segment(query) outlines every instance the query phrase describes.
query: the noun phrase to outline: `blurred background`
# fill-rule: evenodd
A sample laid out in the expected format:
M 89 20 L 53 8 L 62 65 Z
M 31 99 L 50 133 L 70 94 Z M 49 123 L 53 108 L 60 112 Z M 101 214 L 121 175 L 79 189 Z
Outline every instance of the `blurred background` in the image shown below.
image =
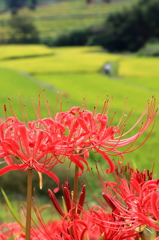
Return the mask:
M 133 111 L 127 124 L 127 129 L 133 126 L 141 114 L 148 100 L 154 94 L 158 103 L 159 93 L 159 0 L 154 0 L 55 0 L 0 0 L 0 105 L 0 118 L 4 119 L 3 105 L 7 104 L 7 114 L 11 116 L 10 106 L 12 105 L 17 116 L 21 118 L 26 112 L 30 120 L 36 119 L 32 104 L 33 100 L 37 106 L 39 92 L 41 92 L 41 108 L 42 118 L 47 116 L 45 96 L 41 91 L 44 87 L 52 114 L 60 110 L 60 102 L 62 102 L 62 109 L 65 111 L 74 106 L 81 106 L 83 101 L 86 103 L 86 108 L 93 111 L 93 107 L 97 105 L 97 112 L 101 111 L 105 99 L 109 97 L 111 104 L 108 115 L 111 120 L 114 111 L 118 111 L 113 121 L 113 126 L 118 123 L 122 114 L 126 97 L 128 96 L 125 119 L 133 106 Z M 141 170 L 150 169 L 155 161 L 155 176 L 158 177 L 159 155 L 159 120 L 157 115 L 155 128 L 145 145 L 136 151 L 126 155 L 124 164 L 130 162 L 133 167 L 137 167 Z M 8 195 L 22 199 L 26 192 L 26 173 L 16 171 L 8 173 L 0 178 L 1 185 Z M 37 173 L 34 173 L 34 185 L 39 196 L 46 196 L 48 188 L 54 189 L 54 185 L 47 176 L 43 176 L 44 184 L 43 190 L 39 190 Z M 61 178 L 61 184 L 65 181 L 67 174 L 62 174 L 68 167 L 68 162 L 64 165 L 60 165 L 53 171 Z M 91 154 L 89 161 L 94 167 L 94 161 L 101 161 L 103 168 L 108 167 L 98 155 Z M 92 174 L 87 172 L 86 176 L 91 188 L 95 190 L 96 182 L 91 180 Z M 137 146 L 145 139 L 150 129 L 138 141 Z M 69 170 L 69 180 L 73 182 L 73 171 Z M 140 126 L 132 133 L 136 133 Z M 1 221 L 3 221 L 3 214 L 1 214 Z

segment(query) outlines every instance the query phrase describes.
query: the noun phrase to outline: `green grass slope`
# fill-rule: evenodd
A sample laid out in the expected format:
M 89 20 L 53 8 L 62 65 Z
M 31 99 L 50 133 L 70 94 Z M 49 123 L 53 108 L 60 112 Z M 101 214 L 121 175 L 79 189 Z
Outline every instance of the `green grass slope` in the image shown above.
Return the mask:
M 0 102 L 1 106 L 0 111 L 0 118 L 4 118 L 4 114 L 3 107 L 5 105 L 7 105 L 7 111 L 8 115 L 12 115 L 9 105 L 12 105 L 14 111 L 16 115 L 22 119 L 23 115 L 26 120 L 28 115 L 30 120 L 35 119 L 36 119 L 36 115 L 34 111 L 33 112 L 32 102 L 32 98 L 35 103 L 36 107 L 37 105 L 39 92 L 43 92 L 41 90 L 43 86 L 37 82 L 29 76 L 13 70 L 2 68 L 0 68 L 0 87 L 1 91 L 0 98 Z M 48 98 L 49 98 L 55 103 L 51 106 L 53 107 L 55 105 L 56 93 L 53 89 L 49 89 L 45 88 L 45 92 Z M 42 99 L 41 106 L 43 115 L 44 113 L 43 117 L 46 116 L 47 112 L 45 105 L 45 103 Z M 43 100 L 43 93 L 41 93 Z M 21 104 L 22 106 L 23 111 L 22 109 L 21 111 Z M 10 101 L 7 101 L 9 97 Z M 21 99 L 21 103 L 20 102 L 20 97 Z

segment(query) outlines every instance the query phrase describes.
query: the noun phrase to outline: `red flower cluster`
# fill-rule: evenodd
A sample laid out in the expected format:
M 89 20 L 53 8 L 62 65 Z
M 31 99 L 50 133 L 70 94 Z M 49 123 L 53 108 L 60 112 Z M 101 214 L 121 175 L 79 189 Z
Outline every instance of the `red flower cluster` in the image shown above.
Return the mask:
M 158 206 L 159 198 L 159 179 L 155 181 L 152 177 L 152 173 L 145 171 L 144 173 L 137 171 L 139 170 L 134 170 L 128 166 L 126 168 L 129 180 L 124 177 L 125 171 L 123 176 L 123 169 L 122 167 L 120 174 L 117 170 L 115 176 L 117 182 L 112 182 L 106 181 L 104 185 L 102 182 L 103 197 L 105 201 L 110 208 L 114 217 L 127 222 L 131 222 L 130 226 L 129 224 L 130 229 L 142 229 L 143 226 L 155 229 L 155 230 L 159 231 L 159 210 Z M 107 206 L 103 205 L 105 209 L 105 206 L 107 210 Z
M 25 238 L 25 234 L 24 234 L 22 229 L 18 223 L 7 223 L 0 225 L 0 239 L 3 240 L 13 239 L 13 236 L 15 240 L 24 240 Z
M 153 122 L 156 115 L 155 100 L 153 97 L 148 103 L 144 111 L 139 119 L 131 129 L 125 133 L 123 132 L 120 134 L 122 126 L 125 122 L 119 126 L 109 126 L 108 117 L 107 115 L 102 113 L 98 114 L 94 114 L 87 110 L 82 110 L 78 107 L 74 107 L 70 111 L 57 113 L 54 120 L 51 118 L 47 118 L 25 123 L 20 121 L 15 117 L 10 117 L 8 118 L 0 124 L 0 158 L 4 157 L 7 166 L 0 170 L 0 175 L 2 175 L 9 171 L 16 170 L 26 171 L 28 169 L 35 169 L 37 172 L 44 173 L 51 177 L 59 186 L 59 180 L 55 174 L 51 171 L 56 164 L 63 162 L 67 158 L 78 166 L 83 173 L 85 164 L 88 170 L 89 165 L 87 160 L 89 156 L 89 151 L 92 150 L 102 155 L 104 159 L 108 162 L 110 168 L 106 173 L 110 173 L 114 171 L 114 164 L 109 156 L 120 155 L 123 159 L 123 154 L 135 150 L 136 148 L 132 149 L 133 146 L 137 139 L 150 125 Z M 146 114 L 146 122 L 142 124 L 140 130 L 134 135 L 128 138 L 125 138 L 126 134 L 136 127 L 141 121 Z M 128 146 L 126 149 L 122 147 Z
M 49 221 L 46 225 L 44 222 L 39 209 L 34 206 L 34 211 L 40 224 L 31 228 L 31 240 L 127 240 L 131 240 L 148 239 L 146 238 L 141 238 L 141 234 L 150 228 L 158 231 L 159 213 L 158 203 L 159 201 L 159 180 L 154 180 L 152 176 L 152 172 L 147 171 L 141 172 L 134 170 L 128 165 L 119 169 L 116 165 L 115 177 L 116 181 L 114 182 L 104 181 L 101 175 L 99 177 L 101 183 L 102 195 L 97 198 L 101 206 L 96 205 L 87 210 L 84 208 L 86 192 L 85 184 L 82 186 L 78 201 L 74 202 L 68 182 L 65 183 L 62 189 L 63 193 L 63 207 L 61 207 L 53 192 L 48 189 L 49 196 L 56 210 L 60 217 L 60 220 L 56 221 Z M 6 240 L 10 237 L 14 237 L 15 240 L 25 240 L 25 235 L 21 227 L 17 223 L 11 224 L 0 225 L 0 236 L 2 240 Z M 158 239 L 158 237 L 154 238 L 151 239 Z M 100 200 L 102 196 L 103 201 Z
M 67 213 L 63 211 L 54 195 L 50 189 L 49 191 L 49 195 L 56 210 L 61 215 L 61 219 L 55 227 L 54 222 L 42 229 L 44 230 L 43 235 L 48 237 L 45 239 L 54 239 L 74 240 L 72 239 L 79 240 L 100 240 L 98 239 L 107 240 L 119 240 L 126 239 L 130 240 L 135 239 L 139 239 L 138 233 L 128 227 L 129 222 L 123 224 L 122 218 L 117 218 L 112 215 L 112 213 L 104 211 L 104 209 L 98 206 L 93 207 L 87 211 L 83 208 L 85 200 L 85 196 L 86 192 L 85 186 L 82 187 L 78 202 L 75 204 L 71 198 L 69 184 L 66 182 L 63 188 L 64 206 L 65 204 Z M 49 227 L 49 232 L 47 231 Z
M 154 180 L 152 177 L 152 173 L 148 171 L 140 172 L 137 170 L 133 170 L 129 165 L 122 167 L 119 172 L 117 165 L 116 167 L 115 176 L 116 182 L 103 181 L 101 174 L 99 177 L 101 184 L 103 201 L 101 201 L 101 197 L 99 195 L 97 199 L 101 206 L 96 205 L 88 210 L 84 210 L 85 194 L 85 186 L 82 187 L 78 203 L 74 203 L 70 193 L 69 184 L 66 182 L 63 188 L 64 206 L 65 211 L 60 206 L 55 196 L 51 190 L 49 190 L 49 195 L 56 210 L 62 218 L 57 222 L 50 222 L 44 226 L 44 222 L 40 218 L 39 213 L 37 217 L 40 221 L 40 234 L 38 230 L 34 232 L 40 239 L 75 240 L 122 240 L 126 239 L 131 240 L 148 239 L 146 238 L 141 238 L 141 234 L 147 230 L 145 229 L 153 229 L 157 231 L 159 230 L 158 221 L 159 223 L 159 210 L 158 206 L 159 198 L 159 180 Z M 159 239 L 155 237 L 151 239 Z

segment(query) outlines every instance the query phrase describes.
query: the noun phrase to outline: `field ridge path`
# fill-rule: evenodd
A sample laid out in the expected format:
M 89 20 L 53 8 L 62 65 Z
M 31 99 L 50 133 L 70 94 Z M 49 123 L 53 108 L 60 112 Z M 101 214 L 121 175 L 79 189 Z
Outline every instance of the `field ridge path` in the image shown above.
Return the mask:
M 50 84 L 48 84 L 43 82 L 37 78 L 33 77 L 33 76 L 26 72 L 17 70 L 17 72 L 18 72 L 22 75 L 28 78 L 32 81 L 38 84 L 42 87 L 44 87 L 44 89 L 47 89 L 55 93 L 59 92 L 63 92 L 52 85 Z

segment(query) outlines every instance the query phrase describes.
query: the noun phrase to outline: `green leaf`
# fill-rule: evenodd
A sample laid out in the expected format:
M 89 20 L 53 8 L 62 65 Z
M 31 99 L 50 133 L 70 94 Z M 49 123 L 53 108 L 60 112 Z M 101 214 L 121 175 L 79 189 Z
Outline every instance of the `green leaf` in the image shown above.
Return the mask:
M 7 205 L 10 211 L 15 219 L 22 227 L 24 230 L 24 227 L 17 213 L 16 213 L 9 200 L 3 189 L 1 187 L 1 191 L 3 195 Z
M 13 236 L 8 239 L 9 240 L 14 240 L 16 236 L 17 237 L 21 234 L 17 234 Z

